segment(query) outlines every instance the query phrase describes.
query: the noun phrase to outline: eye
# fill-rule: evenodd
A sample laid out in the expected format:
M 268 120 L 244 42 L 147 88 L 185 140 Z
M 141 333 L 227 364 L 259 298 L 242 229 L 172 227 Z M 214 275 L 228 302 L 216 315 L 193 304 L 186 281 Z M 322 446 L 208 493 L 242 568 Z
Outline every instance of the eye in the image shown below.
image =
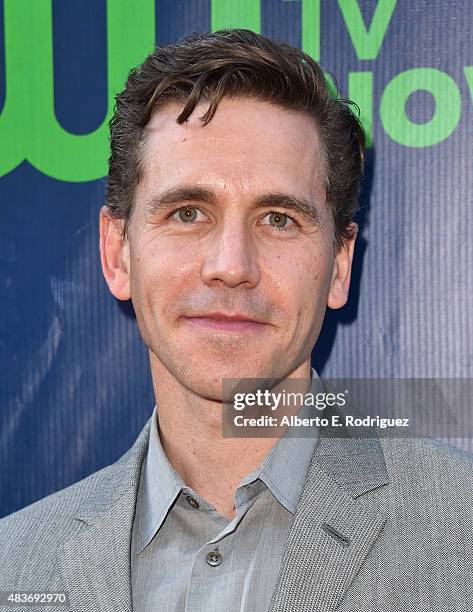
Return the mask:
M 293 231 L 299 224 L 291 217 L 284 213 L 276 211 L 270 211 L 264 216 L 269 218 L 270 222 L 269 223 L 263 223 L 263 225 L 270 225 L 280 231 Z M 187 224 L 191 224 L 196 221 L 199 213 L 203 214 L 197 207 L 191 206 L 186 206 L 184 207 L 180 207 L 169 213 L 169 217 Z
M 275 211 L 269 211 L 264 218 L 269 217 L 270 223 L 268 224 L 278 230 L 289 231 L 293 231 L 298 224 L 293 218 L 286 214 L 281 212 Z M 269 225 L 266 223 L 262 225 Z M 290 222 L 288 225 L 288 221 Z
M 172 218 L 178 215 L 178 218 L 175 218 L 175 220 L 179 220 L 185 223 L 191 223 L 196 220 L 197 214 L 198 212 L 202 212 L 198 208 L 191 206 L 187 206 L 185 207 L 181 207 L 171 212 L 169 216 Z

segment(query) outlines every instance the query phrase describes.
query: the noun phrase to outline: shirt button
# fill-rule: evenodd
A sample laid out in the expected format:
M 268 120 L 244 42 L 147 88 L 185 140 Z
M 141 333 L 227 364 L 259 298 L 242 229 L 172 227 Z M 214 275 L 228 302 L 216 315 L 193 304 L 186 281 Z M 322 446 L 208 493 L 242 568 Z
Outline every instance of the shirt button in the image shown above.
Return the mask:
M 221 564 L 222 560 L 222 556 L 218 550 L 214 550 L 214 551 L 209 552 L 206 557 L 206 560 L 209 566 L 217 566 Z
M 199 508 L 199 504 L 198 501 L 194 498 L 191 496 L 189 495 L 185 497 L 187 501 L 192 508 L 197 509 Z

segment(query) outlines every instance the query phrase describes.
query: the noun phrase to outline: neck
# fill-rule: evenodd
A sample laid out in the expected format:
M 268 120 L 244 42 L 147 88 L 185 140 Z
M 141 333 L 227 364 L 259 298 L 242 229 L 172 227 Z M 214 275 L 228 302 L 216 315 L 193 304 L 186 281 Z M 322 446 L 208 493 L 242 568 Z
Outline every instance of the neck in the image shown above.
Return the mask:
M 214 506 L 222 515 L 228 518 L 234 516 L 234 493 L 241 480 L 259 466 L 279 438 L 252 438 L 222 437 L 222 402 L 205 398 L 182 386 L 176 378 L 151 353 L 151 367 L 155 396 L 159 411 L 159 432 L 161 443 L 170 463 L 188 486 Z M 291 372 L 288 378 L 310 378 L 310 360 Z

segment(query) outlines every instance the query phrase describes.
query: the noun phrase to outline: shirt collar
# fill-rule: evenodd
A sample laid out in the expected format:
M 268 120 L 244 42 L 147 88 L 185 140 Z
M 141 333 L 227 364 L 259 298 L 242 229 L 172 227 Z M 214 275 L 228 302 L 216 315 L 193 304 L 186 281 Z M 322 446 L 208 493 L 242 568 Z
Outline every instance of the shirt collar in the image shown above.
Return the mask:
M 298 502 L 306 477 L 311 459 L 315 449 L 318 438 L 318 427 L 311 427 L 308 435 L 305 429 L 305 437 L 295 437 L 297 433 L 295 428 L 288 428 L 285 433 L 272 448 L 259 467 L 250 474 L 241 482 L 236 494 L 238 498 L 244 486 L 258 479 L 262 480 L 271 491 L 274 497 L 288 510 L 294 514 L 296 510 Z M 315 369 L 311 366 L 311 389 L 307 392 L 315 395 L 319 391 L 320 379 Z M 297 414 L 300 418 L 304 418 L 313 416 L 312 406 L 304 405 Z
M 146 547 L 162 524 L 171 507 L 182 489 L 187 487 L 185 483 L 169 461 L 161 443 L 158 428 L 158 412 L 156 404 L 151 419 L 150 440 L 147 454 L 143 463 L 138 494 L 134 527 L 133 545 L 134 553 L 139 553 Z M 265 484 L 277 500 L 294 515 L 306 477 L 310 461 L 318 439 L 318 429 L 312 426 L 309 437 L 293 437 L 293 429 L 288 428 L 285 433 L 271 449 L 260 466 L 242 480 L 236 491 L 236 506 L 242 505 L 253 496 L 254 492 L 249 493 L 253 483 L 259 480 Z M 315 389 L 320 379 L 315 369 L 311 366 L 311 393 L 316 393 Z M 298 413 L 300 417 L 311 416 L 310 407 L 304 405 Z
M 150 440 L 147 454 L 143 463 L 137 501 L 137 511 L 135 521 L 137 521 L 137 534 L 135 547 L 135 552 L 141 552 L 147 545 L 162 524 L 169 510 L 185 483 L 169 461 L 160 441 L 158 426 L 157 404 L 155 405 L 151 419 Z

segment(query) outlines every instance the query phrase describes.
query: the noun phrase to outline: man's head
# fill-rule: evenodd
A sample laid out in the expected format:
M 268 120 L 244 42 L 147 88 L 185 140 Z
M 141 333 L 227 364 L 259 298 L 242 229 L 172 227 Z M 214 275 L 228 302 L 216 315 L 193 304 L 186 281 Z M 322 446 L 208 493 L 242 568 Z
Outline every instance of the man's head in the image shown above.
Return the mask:
M 139 68 L 131 72 L 124 91 L 117 96 L 117 109 L 111 124 L 111 156 L 106 207 L 101 212 L 101 248 L 104 273 L 112 293 L 119 299 L 132 299 L 142 337 L 149 348 L 154 371 L 166 371 L 188 388 L 205 397 L 219 399 L 222 378 L 287 376 L 308 361 L 321 327 L 326 307 L 340 308 L 347 300 L 356 227 L 351 221 L 356 208 L 363 161 L 364 131 L 346 103 L 329 97 L 322 69 L 303 52 L 246 30 L 228 30 L 202 35 L 195 35 L 152 53 Z M 261 322 L 246 329 L 224 331 L 199 324 L 195 317 L 211 313 L 241 314 Z

